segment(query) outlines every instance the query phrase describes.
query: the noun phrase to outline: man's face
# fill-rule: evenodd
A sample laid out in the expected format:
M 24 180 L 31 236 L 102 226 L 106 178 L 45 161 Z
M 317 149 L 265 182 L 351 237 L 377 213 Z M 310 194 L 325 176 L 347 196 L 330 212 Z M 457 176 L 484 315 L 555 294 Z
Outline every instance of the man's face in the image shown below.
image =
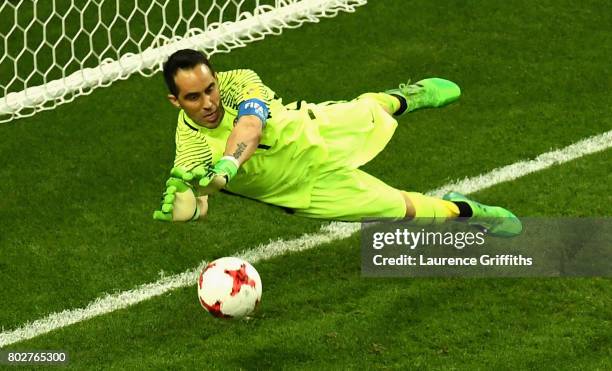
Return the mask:
M 217 128 L 222 119 L 224 112 L 220 97 L 218 82 L 207 66 L 200 64 L 191 69 L 179 69 L 175 75 L 174 80 L 178 90 L 178 97 L 171 94 L 167 97 L 173 105 L 184 110 L 190 118 L 200 125 L 212 129 Z

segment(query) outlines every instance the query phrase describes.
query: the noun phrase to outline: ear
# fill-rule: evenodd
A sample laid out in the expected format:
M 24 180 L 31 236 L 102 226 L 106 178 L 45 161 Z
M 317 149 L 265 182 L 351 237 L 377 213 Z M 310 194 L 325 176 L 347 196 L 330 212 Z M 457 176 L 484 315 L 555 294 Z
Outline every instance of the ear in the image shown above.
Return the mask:
M 167 97 L 171 104 L 177 108 L 181 108 L 177 98 L 172 94 L 168 94 Z

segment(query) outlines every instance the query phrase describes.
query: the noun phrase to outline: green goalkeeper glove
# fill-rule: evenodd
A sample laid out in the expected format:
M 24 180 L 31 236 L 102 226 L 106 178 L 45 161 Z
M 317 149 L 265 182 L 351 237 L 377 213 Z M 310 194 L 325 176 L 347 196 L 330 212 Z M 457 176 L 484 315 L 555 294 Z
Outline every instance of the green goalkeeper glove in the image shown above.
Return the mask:
M 186 181 L 198 180 L 198 185 L 200 186 L 199 193 L 202 195 L 209 195 L 223 189 L 225 186 L 237 173 L 239 165 L 238 161 L 232 156 L 223 156 L 212 168 L 208 169 L 203 165 L 200 165 L 190 171 L 176 171 L 173 169 L 174 175 Z
M 169 222 L 174 221 L 180 221 L 197 220 L 201 214 L 191 186 L 180 178 L 175 176 L 179 174 L 173 170 L 172 175 L 166 182 L 166 190 L 163 195 L 162 202 L 160 210 L 155 210 L 153 216 L 155 220 L 165 221 Z M 180 205 L 174 205 L 178 200 Z

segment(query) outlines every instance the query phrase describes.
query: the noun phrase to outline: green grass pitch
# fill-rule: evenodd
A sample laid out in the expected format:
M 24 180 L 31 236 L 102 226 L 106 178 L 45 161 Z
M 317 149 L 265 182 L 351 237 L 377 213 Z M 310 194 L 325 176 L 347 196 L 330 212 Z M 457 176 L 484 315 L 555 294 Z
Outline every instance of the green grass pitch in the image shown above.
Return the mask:
M 257 264 L 264 286 L 262 306 L 249 321 L 219 321 L 201 310 L 193 286 L 8 347 L 12 349 L 65 349 L 70 353 L 69 369 L 268 369 L 602 369 L 611 369 L 612 281 L 603 278 L 491 279 L 361 279 L 358 233 L 350 238 Z M 404 116 L 389 147 L 363 169 L 393 185 L 407 190 L 428 191 L 456 179 L 477 175 L 612 129 L 612 42 L 612 14 L 606 1 L 428 1 L 376 0 L 356 11 L 283 33 L 212 58 L 218 70 L 249 67 L 287 102 L 302 98 L 310 102 L 349 99 L 367 91 L 380 91 L 410 80 L 439 75 L 457 82 L 463 90 L 461 101 L 443 109 L 423 110 Z M 224 194 L 212 198 L 208 221 L 192 224 L 164 224 L 151 220 L 173 159 L 176 112 L 168 102 L 160 74 L 150 78 L 135 76 L 61 107 L 0 126 L 1 185 L 0 210 L 0 328 L 7 330 L 64 309 L 83 307 L 104 293 L 122 291 L 197 266 L 201 261 L 223 256 L 279 238 L 290 239 L 319 229 L 323 222 L 291 216 L 274 207 Z M 522 216 L 611 216 L 612 149 L 481 191 L 473 196 L 486 203 L 504 205 Z

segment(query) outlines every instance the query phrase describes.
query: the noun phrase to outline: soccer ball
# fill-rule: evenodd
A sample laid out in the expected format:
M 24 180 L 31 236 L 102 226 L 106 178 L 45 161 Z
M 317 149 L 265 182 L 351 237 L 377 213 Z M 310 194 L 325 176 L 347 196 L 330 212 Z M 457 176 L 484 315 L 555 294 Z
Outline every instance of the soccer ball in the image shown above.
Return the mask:
M 203 308 L 216 317 L 233 318 L 243 317 L 251 313 L 259 303 L 262 293 L 262 284 L 258 273 L 252 265 L 241 259 L 234 257 L 224 257 L 210 263 L 202 269 L 198 279 L 198 292 L 199 300 Z

